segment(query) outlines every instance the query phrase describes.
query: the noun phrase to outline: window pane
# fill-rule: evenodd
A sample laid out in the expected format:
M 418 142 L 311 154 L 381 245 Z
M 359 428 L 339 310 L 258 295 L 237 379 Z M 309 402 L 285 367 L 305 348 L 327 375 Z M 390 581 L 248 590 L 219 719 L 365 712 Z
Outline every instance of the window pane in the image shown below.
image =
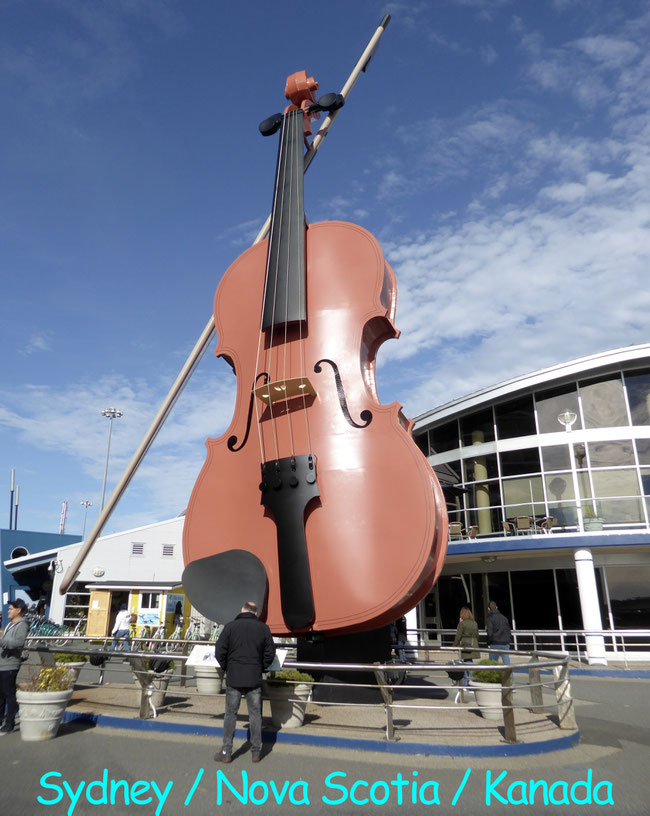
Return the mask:
M 535 395 L 539 433 L 554 433 L 564 428 L 557 420 L 558 415 L 566 410 L 572 411 L 577 414 L 577 420 L 573 426 L 574 430 L 582 427 L 580 417 L 576 386 L 572 384 L 561 388 L 540 392 Z
M 650 566 L 635 565 L 634 567 L 606 567 L 606 577 L 615 628 L 650 628 Z
M 497 429 L 497 435 L 501 439 L 530 435 L 536 433 L 533 401 L 531 395 L 524 398 L 512 401 L 495 406 L 495 414 Z
M 522 479 L 504 479 L 502 483 L 503 487 L 504 503 L 508 505 L 512 505 L 535 502 L 544 502 L 541 476 Z
M 539 473 L 541 470 L 538 447 L 513 451 L 503 452 L 500 455 L 501 467 L 501 472 L 503 476 L 517 475 L 525 473 Z
M 462 443 L 464 447 L 494 440 L 494 428 L 492 411 L 491 408 L 470 415 L 460 419 Z
M 449 450 L 453 450 L 459 447 L 457 422 L 454 421 L 438 427 L 429 431 L 430 441 L 430 453 L 441 453 Z
M 640 496 L 639 484 L 636 470 L 628 470 L 604 471 L 593 471 L 592 476 L 596 498 L 604 496 Z
M 547 446 L 541 448 L 544 471 L 562 470 L 566 470 L 570 468 L 570 458 L 568 445 L 559 445 L 555 446 Z
M 637 451 L 639 459 L 639 463 L 643 465 L 644 464 L 650 465 L 650 439 L 637 439 L 636 442 Z
M 643 511 L 640 499 L 607 499 L 605 500 L 599 500 L 597 504 L 599 516 L 603 518 L 606 523 L 615 523 L 619 524 L 640 522 L 643 521 Z
M 634 465 L 634 452 L 631 440 L 622 440 L 620 441 L 588 442 L 588 447 L 590 463 L 592 468 L 599 467 Z
M 479 534 L 483 535 L 492 533 L 501 532 L 502 528 L 501 523 L 501 517 L 502 511 L 501 507 L 495 508 L 495 507 L 490 508 L 472 509 L 468 510 L 469 525 L 477 525 L 479 528 Z
M 625 375 L 625 381 L 627 389 L 628 399 L 633 425 L 646 425 L 650 424 L 650 370 L 636 373 Z
M 465 482 L 476 481 L 481 481 L 487 479 L 496 478 L 498 474 L 496 454 L 489 454 L 489 455 L 465 459 L 463 462 L 465 470 Z
M 621 377 L 617 374 L 616 377 L 580 383 L 580 391 L 586 428 L 608 427 L 627 425 L 628 421 Z
M 501 498 L 498 481 L 486 483 L 476 483 L 467 486 L 468 492 L 466 495 L 466 502 L 468 507 L 484 507 L 497 505 L 501 505 Z
M 545 477 L 548 499 L 550 501 L 554 500 L 558 502 L 571 499 L 575 499 L 574 487 L 571 473 L 563 473 Z
M 413 436 L 416 443 L 425 456 L 429 456 L 429 449 L 428 432 L 426 431 Z
M 571 527 L 577 525 L 577 509 L 575 503 L 560 503 L 562 504 L 549 503 L 549 515 L 556 519 L 559 527 Z
M 641 468 L 642 494 L 646 496 L 650 496 L 650 469 L 645 468 Z

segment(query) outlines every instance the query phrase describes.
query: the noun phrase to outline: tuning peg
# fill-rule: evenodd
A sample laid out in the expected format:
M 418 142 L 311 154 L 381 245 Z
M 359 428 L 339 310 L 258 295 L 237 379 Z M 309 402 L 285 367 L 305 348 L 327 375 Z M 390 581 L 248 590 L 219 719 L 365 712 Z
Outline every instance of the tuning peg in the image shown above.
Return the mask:
M 341 94 L 329 93 L 324 95 L 314 104 L 308 108 L 308 113 L 312 113 L 324 111 L 332 112 L 342 107 L 345 103 L 345 99 Z
M 259 130 L 263 136 L 269 136 L 275 133 L 281 127 L 283 116 L 280 112 L 269 117 L 259 124 Z

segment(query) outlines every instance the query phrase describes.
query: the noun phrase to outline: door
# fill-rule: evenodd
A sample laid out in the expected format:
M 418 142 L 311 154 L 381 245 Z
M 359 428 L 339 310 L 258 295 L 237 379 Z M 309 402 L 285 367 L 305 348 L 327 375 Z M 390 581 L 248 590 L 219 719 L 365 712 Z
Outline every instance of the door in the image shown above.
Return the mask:
M 111 592 L 107 590 L 95 590 L 90 594 L 86 635 L 90 637 L 104 637 L 108 635 L 109 623 L 109 618 L 111 607 Z

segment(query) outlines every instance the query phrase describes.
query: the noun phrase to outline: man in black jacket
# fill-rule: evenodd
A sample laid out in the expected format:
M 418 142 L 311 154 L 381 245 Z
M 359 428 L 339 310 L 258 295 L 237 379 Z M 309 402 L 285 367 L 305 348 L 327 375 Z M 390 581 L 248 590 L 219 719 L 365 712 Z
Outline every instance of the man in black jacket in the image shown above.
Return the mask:
M 511 632 L 509 623 L 506 617 L 498 611 L 498 605 L 492 600 L 488 606 L 488 616 L 486 625 L 487 639 L 488 647 L 497 650 L 503 650 L 500 656 L 504 664 L 510 665 L 510 658 L 506 651 L 510 649 L 510 644 Z
M 261 695 L 262 673 L 270 666 L 275 656 L 275 647 L 269 627 L 257 618 L 257 605 L 250 601 L 244 604 L 239 615 L 225 626 L 216 643 L 215 652 L 217 660 L 226 673 L 226 703 L 222 751 L 215 754 L 215 760 L 227 763 L 231 762 L 233 740 L 238 712 L 242 695 L 246 697 L 249 719 L 252 761 L 259 762 L 261 757 L 262 736 Z

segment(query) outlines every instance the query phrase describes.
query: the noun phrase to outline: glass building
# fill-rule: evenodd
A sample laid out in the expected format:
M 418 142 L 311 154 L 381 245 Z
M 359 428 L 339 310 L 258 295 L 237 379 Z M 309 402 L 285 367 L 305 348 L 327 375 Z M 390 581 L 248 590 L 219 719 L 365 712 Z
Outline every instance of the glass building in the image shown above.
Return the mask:
M 440 580 L 421 608 L 421 625 L 439 628 L 455 628 L 460 606 L 469 601 L 480 626 L 484 625 L 487 602 L 494 599 L 518 630 L 585 630 L 650 629 L 650 343 L 602 353 L 549 368 L 499 384 L 441 406 L 416 418 L 413 436 L 443 483 L 451 530 L 447 559 Z M 605 662 L 605 652 L 616 640 L 600 636 L 586 639 L 591 662 Z

